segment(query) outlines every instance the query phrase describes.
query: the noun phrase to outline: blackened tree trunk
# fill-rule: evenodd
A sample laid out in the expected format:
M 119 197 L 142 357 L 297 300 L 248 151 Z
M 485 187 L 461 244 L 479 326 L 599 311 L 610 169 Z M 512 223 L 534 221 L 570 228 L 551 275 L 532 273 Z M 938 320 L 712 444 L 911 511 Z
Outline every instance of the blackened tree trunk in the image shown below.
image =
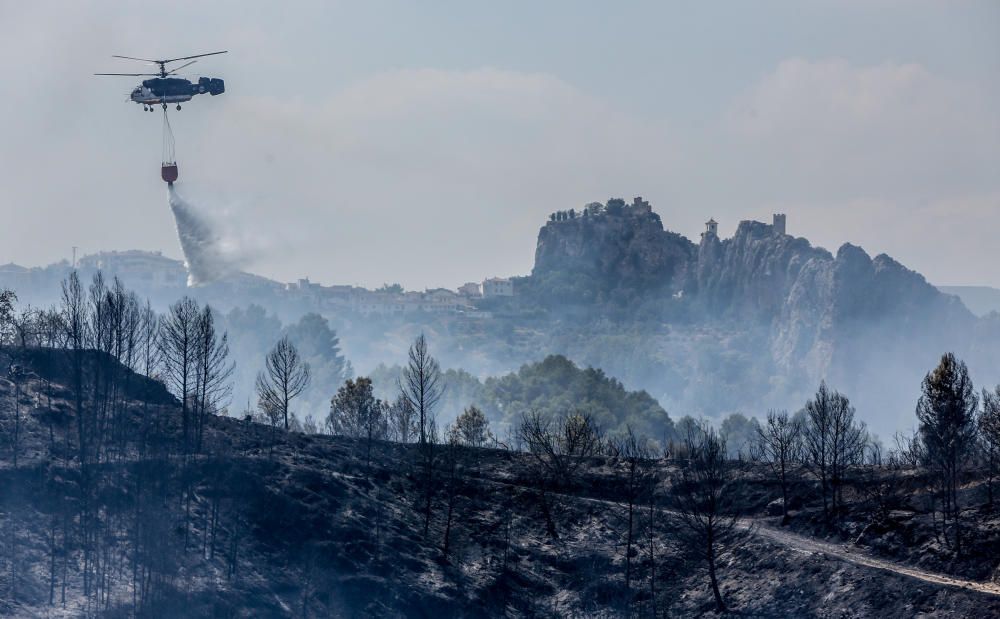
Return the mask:
M 714 530 L 710 528 L 707 532 L 706 541 L 706 553 L 711 586 L 716 605 L 716 608 L 719 613 L 726 611 L 727 608 L 720 592 L 716 570 L 716 550 L 714 536 Z
M 720 612 L 726 608 L 719 586 L 717 557 L 721 551 L 738 547 L 744 543 L 748 535 L 747 530 L 739 525 L 739 515 L 734 496 L 735 474 L 726 456 L 725 440 L 717 434 L 713 428 L 705 426 L 687 440 L 686 451 L 690 454 L 688 463 L 681 468 L 680 477 L 674 482 L 671 494 L 671 503 L 680 522 L 672 531 L 682 548 L 704 560 L 716 605 Z

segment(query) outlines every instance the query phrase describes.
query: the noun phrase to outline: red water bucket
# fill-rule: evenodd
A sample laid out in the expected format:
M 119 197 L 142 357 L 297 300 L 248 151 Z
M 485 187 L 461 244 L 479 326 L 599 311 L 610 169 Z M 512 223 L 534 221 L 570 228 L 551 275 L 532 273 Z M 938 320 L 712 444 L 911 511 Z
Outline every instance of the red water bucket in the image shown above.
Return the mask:
M 171 184 L 178 179 L 178 166 L 174 163 L 164 163 L 161 168 L 161 176 L 163 180 L 169 184 Z

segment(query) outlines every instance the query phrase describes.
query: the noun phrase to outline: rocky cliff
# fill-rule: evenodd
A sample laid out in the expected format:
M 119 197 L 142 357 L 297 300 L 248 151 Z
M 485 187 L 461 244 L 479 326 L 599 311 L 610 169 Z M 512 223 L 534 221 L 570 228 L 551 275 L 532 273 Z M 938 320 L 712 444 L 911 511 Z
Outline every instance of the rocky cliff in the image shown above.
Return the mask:
M 770 224 L 742 221 L 731 238 L 720 238 L 711 224 L 698 244 L 664 229 L 659 217 L 649 209 L 588 209 L 585 216 L 556 216 L 540 230 L 530 293 L 561 303 L 590 303 L 593 317 L 628 315 L 630 307 L 684 303 L 683 320 L 663 319 L 670 332 L 669 353 L 696 357 L 695 362 L 678 364 L 687 398 L 658 391 L 653 385 L 641 384 L 664 400 L 710 414 L 734 405 L 706 402 L 726 388 L 745 382 L 743 393 L 758 393 L 764 401 L 758 406 L 795 405 L 823 378 L 862 400 L 876 414 L 897 419 L 909 419 L 922 376 L 947 349 L 969 357 L 970 366 L 979 364 L 980 373 L 994 379 L 1000 364 L 992 346 L 983 346 L 983 334 L 996 334 L 997 327 L 973 316 L 956 297 L 941 293 L 918 274 L 884 254 L 872 258 L 860 247 L 845 243 L 835 254 L 785 233 L 783 217 Z M 692 390 L 691 385 L 708 380 L 726 383 Z M 636 368 L 642 362 L 632 358 L 625 365 Z M 629 370 L 605 368 L 628 377 Z M 759 382 L 769 385 L 761 392 Z
M 780 312 L 803 270 L 812 261 L 824 262 L 831 259 L 830 254 L 822 249 L 812 247 L 805 239 L 793 237 L 775 230 L 774 226 L 754 221 L 742 221 L 732 238 L 722 240 L 714 233 L 706 232 L 703 236 L 697 252 L 697 261 L 688 271 L 694 275 L 685 284 L 685 293 L 698 299 L 714 316 L 751 317 L 771 318 Z
M 539 232 L 532 278 L 549 283 L 549 292 L 561 290 L 568 298 L 574 298 L 574 291 L 578 300 L 609 299 L 617 292 L 643 290 L 647 295 L 678 291 L 677 285 L 685 280 L 688 269 L 697 255 L 697 247 L 681 235 L 665 231 L 658 215 L 649 211 L 638 212 L 626 211 L 618 214 L 588 214 L 549 221 Z

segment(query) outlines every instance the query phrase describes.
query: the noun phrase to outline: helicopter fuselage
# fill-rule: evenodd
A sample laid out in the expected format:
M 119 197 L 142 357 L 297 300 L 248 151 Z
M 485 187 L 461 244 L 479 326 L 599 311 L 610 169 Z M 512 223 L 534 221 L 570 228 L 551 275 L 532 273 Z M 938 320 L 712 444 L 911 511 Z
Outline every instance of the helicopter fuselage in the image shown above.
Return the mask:
M 206 93 L 215 96 L 226 92 L 223 79 L 200 77 L 196 83 L 183 78 L 171 77 L 158 77 L 145 80 L 130 93 L 130 101 L 147 106 L 159 104 L 178 103 L 191 100 L 193 96 Z

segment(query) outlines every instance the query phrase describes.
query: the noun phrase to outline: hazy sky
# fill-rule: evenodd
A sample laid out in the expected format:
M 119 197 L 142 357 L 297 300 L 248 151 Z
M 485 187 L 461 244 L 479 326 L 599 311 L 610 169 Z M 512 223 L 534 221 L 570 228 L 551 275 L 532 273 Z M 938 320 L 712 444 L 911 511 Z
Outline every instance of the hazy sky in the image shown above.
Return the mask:
M 873 254 L 886 252 L 940 284 L 1000 284 L 1000 2 L 845 1 L 841 2 L 380 2 L 31 2 L 0 0 L 0 48 L 5 62 L 0 87 L 0 184 L 5 225 L 0 228 L 0 261 L 42 265 L 68 256 L 74 244 L 83 250 L 143 248 L 180 256 L 165 187 L 159 179 L 161 117 L 124 100 L 137 79 L 91 76 L 93 72 L 141 70 L 111 54 L 166 58 L 228 48 L 229 55 L 205 59 L 184 72 L 187 77 L 224 77 L 226 95 L 197 97 L 172 115 L 183 195 L 214 213 L 227 238 L 251 259 L 249 270 L 286 281 L 305 276 L 324 283 L 378 284 L 397 281 L 415 289 L 530 271 L 537 229 L 550 212 L 616 196 L 649 198 L 667 226 L 694 239 L 711 216 L 729 236 L 740 219 L 765 219 L 775 210 L 788 213 L 788 230 L 832 250 L 848 239 Z

